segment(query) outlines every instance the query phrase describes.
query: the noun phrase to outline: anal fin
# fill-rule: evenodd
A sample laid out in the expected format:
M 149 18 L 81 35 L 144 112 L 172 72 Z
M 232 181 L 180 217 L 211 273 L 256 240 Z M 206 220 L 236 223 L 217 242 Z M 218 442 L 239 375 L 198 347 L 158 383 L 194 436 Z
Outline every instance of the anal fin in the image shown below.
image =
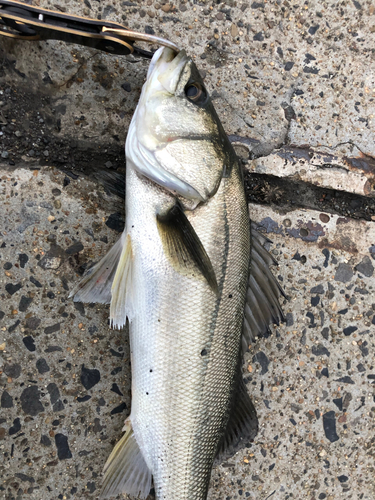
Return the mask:
M 151 486 L 152 475 L 145 461 L 141 451 L 136 441 L 134 433 L 128 418 L 125 424 L 125 434 L 115 446 L 104 467 L 104 476 L 101 493 L 99 499 L 105 499 L 116 496 L 119 494 L 127 494 L 134 497 L 144 499 L 148 496 Z
M 233 395 L 230 414 L 225 433 L 220 443 L 218 450 L 218 459 L 223 459 L 232 456 L 243 445 L 254 439 L 258 431 L 258 420 L 255 408 L 247 391 L 245 384 L 243 380 L 241 371 L 239 370 L 236 382 L 235 391 Z

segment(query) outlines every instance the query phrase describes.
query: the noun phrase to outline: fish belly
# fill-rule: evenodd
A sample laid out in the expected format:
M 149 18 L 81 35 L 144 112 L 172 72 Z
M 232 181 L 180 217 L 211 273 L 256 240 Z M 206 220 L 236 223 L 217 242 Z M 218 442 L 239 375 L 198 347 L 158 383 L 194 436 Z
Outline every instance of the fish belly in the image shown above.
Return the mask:
M 173 268 L 163 250 L 156 222 L 156 213 L 174 201 L 173 197 L 146 180 L 138 176 L 130 166 L 127 175 L 127 230 L 131 240 L 133 256 L 131 298 L 134 311 L 130 319 L 130 334 L 132 377 L 132 406 L 130 418 L 136 439 L 147 464 L 153 475 L 157 500 L 198 500 L 206 498 L 212 465 L 220 439 L 225 431 L 233 389 L 233 382 L 238 365 L 246 288 L 248 279 L 250 253 L 248 212 L 242 184 L 237 167 L 233 168 L 231 176 L 223 179 L 215 196 L 202 206 L 191 212 L 185 212 L 210 258 L 216 275 L 219 291 L 217 296 L 198 271 L 192 276 L 187 276 Z

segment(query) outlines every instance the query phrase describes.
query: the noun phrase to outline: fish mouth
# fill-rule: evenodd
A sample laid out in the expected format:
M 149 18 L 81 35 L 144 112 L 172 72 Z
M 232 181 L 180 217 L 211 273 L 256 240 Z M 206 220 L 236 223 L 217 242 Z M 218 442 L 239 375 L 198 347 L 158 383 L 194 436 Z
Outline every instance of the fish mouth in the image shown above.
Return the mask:
M 131 122 L 126 143 L 126 155 L 132 162 L 137 171 L 142 175 L 164 188 L 194 202 L 195 206 L 204 200 L 203 196 L 192 186 L 164 168 L 155 157 L 155 152 L 163 148 L 164 144 L 160 142 L 154 130 L 158 127 L 151 122 L 152 108 L 155 98 L 165 99 L 175 93 L 181 74 L 189 60 L 184 50 L 177 53 L 167 47 L 161 47 L 155 53 L 151 61 L 138 105 Z M 172 139 L 178 140 L 178 137 Z

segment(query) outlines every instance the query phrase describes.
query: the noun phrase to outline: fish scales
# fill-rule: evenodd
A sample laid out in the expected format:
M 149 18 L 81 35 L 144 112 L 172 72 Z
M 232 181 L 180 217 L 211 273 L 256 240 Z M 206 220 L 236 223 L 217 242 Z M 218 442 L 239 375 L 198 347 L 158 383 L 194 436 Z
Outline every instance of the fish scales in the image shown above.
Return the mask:
M 125 433 L 116 445 L 105 466 L 101 499 L 109 498 L 123 492 L 138 498 L 147 498 L 153 480 L 157 500 L 206 500 L 213 462 L 219 451 L 232 452 L 242 436 L 251 440 L 257 433 L 257 417 L 243 381 L 241 371 L 241 347 L 246 348 L 256 335 L 266 330 L 271 321 L 277 322 L 283 317 L 278 300 L 282 292 L 267 266 L 274 262 L 263 246 L 266 239 L 251 229 L 240 166 L 209 98 L 196 67 L 182 50 L 177 56 L 172 50 L 164 48 L 157 51 L 153 58 L 137 109 L 131 122 L 126 143 L 127 170 L 126 177 L 126 225 L 122 237 L 101 261 L 91 269 L 73 293 L 76 301 L 110 303 L 110 320 L 113 327 L 121 328 L 129 321 L 132 379 L 131 413 L 125 422 Z
M 139 265 L 143 283 L 137 280 L 136 301 L 139 312 L 130 327 L 133 387 L 131 420 L 136 438 L 145 453 L 145 459 L 153 474 L 157 497 L 180 500 L 205 498 L 211 469 L 220 437 L 224 430 L 234 374 L 239 354 L 241 329 L 249 265 L 249 224 L 245 196 L 238 193 L 241 181 L 237 167 L 233 168 L 231 176 L 223 180 L 216 195 L 205 205 L 188 214 L 189 219 L 200 238 L 213 264 L 219 287 L 218 297 L 208 288 L 205 281 L 183 277 L 170 267 L 161 245 L 154 217 L 150 217 L 156 210 L 149 202 L 156 188 L 138 178 L 134 171 L 128 168 L 127 183 L 130 192 L 139 193 L 143 188 L 144 194 L 128 204 L 127 219 L 132 227 L 130 233 L 133 244 L 135 273 Z M 147 255 L 141 250 L 147 238 L 149 251 Z M 165 193 L 161 193 L 162 200 L 155 200 L 156 204 L 164 202 Z

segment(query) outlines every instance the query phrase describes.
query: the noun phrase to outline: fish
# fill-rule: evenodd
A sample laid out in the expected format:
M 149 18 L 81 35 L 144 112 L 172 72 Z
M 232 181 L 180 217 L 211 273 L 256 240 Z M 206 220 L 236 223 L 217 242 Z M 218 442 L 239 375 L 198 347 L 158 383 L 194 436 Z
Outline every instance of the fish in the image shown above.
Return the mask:
M 198 69 L 184 50 L 177 53 L 168 48 L 159 48 L 154 55 L 126 139 L 126 166 L 125 229 L 119 240 L 102 260 L 92 267 L 72 293 L 75 301 L 110 304 L 110 325 L 119 329 L 129 323 L 132 387 L 131 411 L 123 428 L 124 434 L 114 448 L 105 466 L 101 498 L 111 498 L 121 493 L 143 499 L 147 497 L 153 482 L 156 500 L 206 500 L 214 461 L 220 454 L 231 453 L 242 442 L 254 439 L 258 428 L 257 415 L 242 376 L 242 355 L 256 336 L 269 330 L 269 325 L 284 320 L 280 302 L 284 292 L 269 269 L 275 262 L 265 248 L 266 239 L 250 222 L 241 167 L 216 112 Z

